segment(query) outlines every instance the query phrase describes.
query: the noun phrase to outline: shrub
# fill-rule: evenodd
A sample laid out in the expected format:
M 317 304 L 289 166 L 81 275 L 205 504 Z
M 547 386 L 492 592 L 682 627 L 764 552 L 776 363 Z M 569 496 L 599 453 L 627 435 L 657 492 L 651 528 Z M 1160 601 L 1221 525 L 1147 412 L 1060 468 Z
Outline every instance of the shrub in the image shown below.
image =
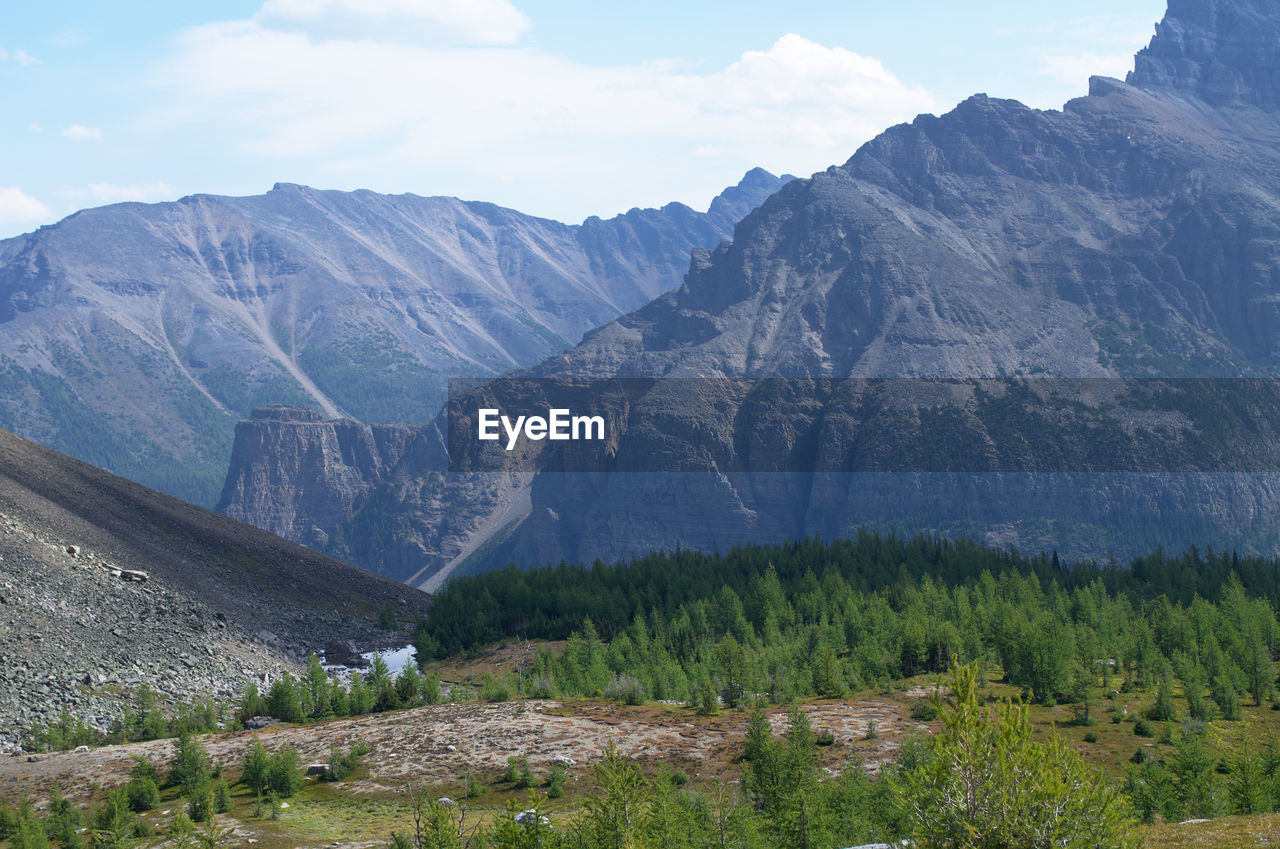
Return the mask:
M 486 675 L 481 684 L 479 692 L 479 699 L 494 702 L 501 702 L 510 701 L 512 694 L 511 689 L 507 681 L 502 678 L 495 676 Z
M 64 846 L 79 846 L 79 840 L 77 833 L 82 823 L 81 811 L 62 795 L 60 786 L 55 783 L 51 789 L 51 796 L 46 819 L 46 831 L 50 839 Z
M 1135 736 L 1149 738 L 1154 735 L 1154 731 L 1150 722 L 1144 717 L 1140 717 L 1134 722 L 1133 732 Z
M 514 784 L 517 789 L 524 789 L 534 786 L 535 779 L 527 757 L 521 756 L 517 757 L 508 757 L 507 767 L 503 777 L 504 781 Z
M 270 757 L 267 773 L 267 786 L 275 798 L 280 799 L 290 798 L 297 793 L 302 781 L 300 756 L 294 747 L 285 747 Z
M 820 746 L 830 746 L 834 744 L 836 739 L 834 733 L 828 729 L 824 729 L 817 734 L 816 739 L 816 744 Z
M 1099 742 L 1099 738 L 1097 734 L 1093 731 L 1089 731 L 1085 733 L 1084 738 L 1084 743 L 1095 744 Z
M 244 759 L 241 780 L 244 784 L 256 793 L 262 793 L 267 787 L 267 778 L 270 761 L 270 757 L 263 745 L 255 739 L 248 747 Z
M 199 786 L 207 786 L 209 775 L 209 764 L 207 754 L 198 739 L 191 735 L 183 733 L 179 736 L 175 758 L 171 763 L 168 779 L 168 785 L 179 787 L 184 795 L 190 796 Z
M 7 838 L 15 831 L 17 822 L 16 815 L 6 799 L 0 798 L 0 841 Z
M 718 715 L 720 708 L 719 700 L 714 688 L 708 683 L 703 685 L 699 688 L 696 700 L 696 712 L 698 715 L 709 716 Z
M 548 789 L 547 794 L 548 798 L 557 799 L 562 797 L 564 792 L 564 785 L 566 784 L 568 776 L 565 767 L 559 764 L 555 764 L 551 768 L 546 781 Z
M 621 675 L 614 677 L 606 687 L 604 694 L 606 698 L 628 705 L 638 705 L 643 704 L 646 698 L 646 691 L 644 685 L 637 679 L 631 676 Z
M 552 679 L 548 676 L 543 675 L 533 679 L 529 682 L 528 687 L 529 698 L 538 699 L 549 699 L 555 697 L 555 688 Z
M 209 819 L 213 814 L 213 795 L 211 787 L 206 781 L 203 787 L 196 788 L 189 796 L 187 807 L 187 813 L 192 822 L 203 822 Z
M 925 722 L 929 722 L 935 720 L 939 714 L 936 705 L 930 701 L 916 701 L 911 708 L 910 715 L 913 720 Z
M 220 778 L 214 782 L 212 794 L 212 805 L 214 813 L 225 813 L 231 810 L 232 802 L 230 790 L 225 780 Z
M 942 731 L 928 743 L 933 756 L 892 781 L 893 794 L 906 817 L 915 849 L 962 846 L 999 846 L 1128 847 L 1134 845 L 1127 832 L 1123 799 L 1055 735 L 1042 744 L 1034 740 L 1027 705 L 1007 701 L 994 709 L 980 705 L 977 696 L 977 667 L 953 666 L 950 682 L 954 700 L 944 711 Z
M 1155 701 L 1145 714 L 1147 719 L 1153 721 L 1167 722 L 1176 719 L 1176 708 L 1170 687 L 1167 682 L 1162 682 L 1157 689 L 1157 696 Z
M 335 746 L 331 746 L 329 764 L 323 779 L 330 781 L 342 781 L 349 777 L 358 766 L 361 758 L 371 750 L 366 744 L 357 742 L 345 754 L 340 752 Z
M 134 765 L 131 770 L 130 775 L 132 779 L 147 778 L 158 785 L 159 783 L 159 777 L 156 769 L 148 760 L 139 755 L 133 755 L 132 758 Z
M 92 829 L 95 833 L 95 845 L 104 846 L 125 846 L 133 835 L 134 815 L 130 809 L 128 800 L 122 788 L 117 788 L 109 793 L 102 805 L 94 814 L 92 820 Z
M 133 811 L 139 813 L 151 810 L 159 805 L 160 795 L 156 782 L 151 778 L 144 776 L 140 776 L 131 779 L 125 786 L 125 790 L 130 807 Z

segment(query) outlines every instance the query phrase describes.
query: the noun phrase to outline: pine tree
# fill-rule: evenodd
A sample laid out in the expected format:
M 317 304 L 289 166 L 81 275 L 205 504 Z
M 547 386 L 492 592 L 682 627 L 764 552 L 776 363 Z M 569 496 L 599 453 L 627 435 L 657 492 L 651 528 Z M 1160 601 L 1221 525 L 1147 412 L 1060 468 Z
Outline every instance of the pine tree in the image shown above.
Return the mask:
M 270 757 L 265 748 L 258 740 L 254 740 L 248 746 L 243 762 L 241 781 L 250 789 L 259 794 L 265 791 L 268 786 L 268 775 L 270 763 Z
M 1027 706 L 1005 701 L 995 712 L 978 702 L 976 665 L 954 667 L 950 679 L 953 700 L 944 712 L 942 732 L 931 741 L 932 759 L 894 782 L 895 797 L 907 814 L 913 845 L 919 849 L 986 846 L 1077 849 L 1135 845 L 1125 828 L 1122 799 L 1054 735 L 1046 744 L 1033 741 Z

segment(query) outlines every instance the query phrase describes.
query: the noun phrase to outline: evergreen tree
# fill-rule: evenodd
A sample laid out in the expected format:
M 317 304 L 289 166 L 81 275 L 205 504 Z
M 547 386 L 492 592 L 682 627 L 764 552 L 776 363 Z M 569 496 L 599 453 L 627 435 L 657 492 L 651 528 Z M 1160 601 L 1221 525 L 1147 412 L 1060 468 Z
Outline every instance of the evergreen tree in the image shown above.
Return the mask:
M 258 740 L 254 740 L 248 746 L 243 762 L 241 781 L 248 787 L 256 793 L 261 794 L 268 788 L 268 778 L 270 763 L 270 757 L 266 749 Z
M 918 769 L 903 776 L 895 785 L 896 797 L 908 815 L 913 845 L 919 849 L 939 847 L 1067 847 L 1071 849 L 1135 845 L 1126 830 L 1120 797 L 1055 736 L 1046 743 L 1031 741 L 1031 726 L 1026 706 L 1006 702 L 995 712 L 981 706 L 977 694 L 977 665 L 954 667 L 950 681 L 953 700 L 944 713 L 942 732 L 931 741 L 932 758 Z

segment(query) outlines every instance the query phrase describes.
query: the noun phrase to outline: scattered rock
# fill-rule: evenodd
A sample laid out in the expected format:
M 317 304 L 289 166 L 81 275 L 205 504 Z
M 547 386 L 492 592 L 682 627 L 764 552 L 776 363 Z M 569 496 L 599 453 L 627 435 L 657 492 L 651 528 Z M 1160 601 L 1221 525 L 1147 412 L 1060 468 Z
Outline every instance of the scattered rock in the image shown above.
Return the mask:
M 532 809 L 527 809 L 515 815 L 515 822 L 519 824 L 532 824 L 536 815 L 539 825 L 549 825 L 549 819 L 545 816 L 538 816 L 536 810 Z

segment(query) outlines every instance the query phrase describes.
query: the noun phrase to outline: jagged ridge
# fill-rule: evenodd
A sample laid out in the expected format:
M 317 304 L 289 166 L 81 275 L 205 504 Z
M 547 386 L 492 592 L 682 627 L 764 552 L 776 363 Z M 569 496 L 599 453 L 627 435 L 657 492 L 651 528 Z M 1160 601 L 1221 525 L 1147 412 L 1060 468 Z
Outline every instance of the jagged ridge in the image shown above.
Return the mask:
M 728 237 L 736 219 L 786 181 L 755 169 L 701 214 L 679 203 L 570 226 L 495 206 L 449 198 L 325 191 L 281 183 L 266 195 L 240 198 L 199 195 L 164 204 L 123 204 L 80 212 L 52 226 L 0 243 L 0 426 L 198 503 L 212 504 L 223 481 L 235 421 L 257 406 L 284 402 L 365 421 L 428 421 L 442 405 L 445 377 L 489 375 L 532 362 L 574 343 L 587 331 L 679 284 L 694 247 L 711 247 Z

